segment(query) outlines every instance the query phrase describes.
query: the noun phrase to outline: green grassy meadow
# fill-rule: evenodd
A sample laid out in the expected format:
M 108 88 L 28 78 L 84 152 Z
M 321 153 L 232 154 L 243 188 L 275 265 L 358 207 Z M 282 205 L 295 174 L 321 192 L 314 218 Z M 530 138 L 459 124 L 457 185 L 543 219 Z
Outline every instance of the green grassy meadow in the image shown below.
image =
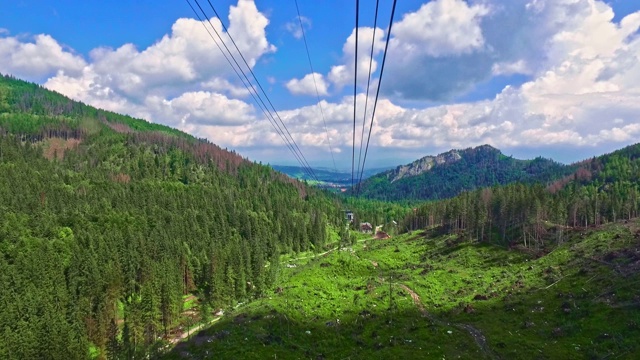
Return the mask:
M 636 234 L 638 223 L 617 223 L 594 229 L 572 230 L 563 244 L 548 244 L 544 251 L 537 252 L 503 248 L 474 242 L 449 235 L 439 235 L 435 229 L 402 235 L 388 240 L 368 240 L 318 256 L 304 256 L 286 261 L 280 271 L 279 284 L 270 295 L 227 312 L 219 322 L 173 349 L 165 358 L 268 359 L 617 359 L 637 359 L 640 355 L 640 275 L 640 235 Z

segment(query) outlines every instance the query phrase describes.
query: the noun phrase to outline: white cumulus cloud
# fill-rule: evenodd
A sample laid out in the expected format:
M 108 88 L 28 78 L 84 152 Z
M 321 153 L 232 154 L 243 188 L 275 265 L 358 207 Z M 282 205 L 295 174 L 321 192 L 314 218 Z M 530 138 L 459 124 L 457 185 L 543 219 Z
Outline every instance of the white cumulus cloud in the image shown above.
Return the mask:
M 74 98 L 102 108 L 152 120 L 185 129 L 189 128 L 190 124 L 231 126 L 254 121 L 253 107 L 244 101 L 249 94 L 210 37 L 203 24 L 209 27 L 209 32 L 214 33 L 209 24 L 192 19 L 178 19 L 171 28 L 171 32 L 152 45 L 144 49 L 138 49 L 132 44 L 125 44 L 115 49 L 101 47 L 91 51 L 90 60 L 74 73 L 62 68 L 45 82 L 45 86 Z M 236 6 L 231 6 L 229 13 L 229 32 L 250 66 L 254 67 L 259 58 L 276 50 L 266 39 L 266 27 L 270 21 L 257 9 L 253 1 L 239 0 Z M 219 19 L 212 19 L 213 28 L 220 34 L 231 49 L 235 50 Z
M 82 57 L 75 54 L 66 49 L 49 35 L 43 34 L 37 35 L 33 37 L 33 41 L 23 42 L 17 37 L 2 37 L 6 32 L 0 31 L 0 72 L 5 73 L 9 73 L 19 77 L 35 81 L 39 81 L 58 72 L 62 72 L 74 76 L 80 74 L 86 63 Z
M 422 5 L 418 11 L 404 15 L 402 20 L 395 24 L 394 33 L 396 40 L 397 51 L 410 56 L 417 52 L 436 57 L 469 53 L 481 48 L 484 44 L 484 39 L 480 25 L 481 19 L 490 12 L 488 8 L 481 4 L 469 6 L 464 0 L 435 0 Z
M 305 32 L 311 29 L 312 24 L 310 19 L 301 15 L 300 18 L 297 17 L 291 21 L 285 24 L 285 29 L 290 33 L 297 39 L 302 39 L 304 34 L 301 26 L 305 28 Z
M 301 95 L 316 95 L 316 89 L 319 96 L 328 95 L 328 85 L 325 80 L 323 75 L 318 73 L 314 73 L 305 75 L 302 79 L 293 79 L 287 82 L 285 86 L 292 94 Z
M 382 90 L 371 135 L 370 150 L 374 159 L 388 157 L 397 162 L 399 158 L 410 159 L 454 148 L 463 148 L 488 143 L 504 150 L 558 158 L 570 153 L 573 160 L 608 151 L 640 140 L 640 12 L 632 13 L 615 23 L 612 7 L 600 0 L 433 0 L 398 18 L 393 27 Z M 199 21 L 179 18 L 169 33 L 144 50 L 127 43 L 117 48 L 97 48 L 85 59 L 47 35 L 14 38 L 0 31 L 0 72 L 43 82 L 45 86 L 95 106 L 171 125 L 258 159 L 282 159 L 291 157 L 279 136 L 262 114 L 249 104 L 248 94 Z M 336 153 L 351 154 L 353 117 L 353 97 L 341 97 L 354 82 L 355 32 L 351 32 L 334 62 L 315 75 L 292 75 L 284 85 L 292 94 L 315 95 L 315 88 L 328 99 L 316 104 L 279 112 L 294 139 L 311 160 L 328 160 L 329 141 Z M 230 31 L 252 68 L 261 66 L 263 58 L 277 51 L 267 38 L 268 19 L 256 8 L 254 1 L 240 0 L 229 9 Z M 384 29 L 359 28 L 358 85 L 366 84 L 370 60 L 376 74 L 387 34 Z M 525 76 L 521 82 L 497 91 L 496 95 L 483 100 L 456 103 L 456 99 L 486 81 L 516 75 Z M 364 114 L 365 94 L 357 95 L 358 142 Z M 226 37 L 219 20 L 213 19 L 214 28 Z M 269 86 L 282 86 L 274 77 L 266 76 Z M 374 41 L 373 59 L 369 56 L 372 37 Z M 273 55 L 268 61 L 284 61 Z M 351 164 L 344 156 L 336 160 Z M 368 98 L 369 116 L 373 98 Z

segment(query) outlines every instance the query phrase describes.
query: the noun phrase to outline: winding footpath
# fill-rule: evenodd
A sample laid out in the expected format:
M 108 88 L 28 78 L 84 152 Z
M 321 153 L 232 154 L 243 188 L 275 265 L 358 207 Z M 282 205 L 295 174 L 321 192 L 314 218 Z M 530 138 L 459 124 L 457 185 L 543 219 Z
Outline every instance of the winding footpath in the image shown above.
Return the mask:
M 398 284 L 403 290 L 409 293 L 414 303 L 422 314 L 424 316 L 431 321 L 441 326 L 453 326 L 461 330 L 468 332 L 475 341 L 482 352 L 488 357 L 492 359 L 500 359 L 490 348 L 487 343 L 486 337 L 484 335 L 480 330 L 468 324 L 448 323 L 435 317 L 426 310 L 418 294 L 406 285 L 402 284 Z
M 174 336 L 167 340 L 172 344 L 176 344 L 186 339 L 190 336 L 192 336 L 196 334 L 202 329 L 213 324 L 219 320 L 223 316 L 217 316 L 209 322 L 207 323 L 202 323 L 178 335 Z
M 300 257 L 286 260 L 287 261 L 282 261 L 282 263 L 288 263 L 300 260 L 317 257 L 323 256 L 329 253 L 337 250 L 341 248 L 341 246 L 337 246 L 333 248 L 325 251 L 321 253 L 307 255 L 307 256 Z M 368 238 L 364 239 L 359 239 L 356 243 L 366 242 L 364 241 L 374 240 L 374 238 Z M 348 248 L 351 246 L 344 246 L 342 248 Z

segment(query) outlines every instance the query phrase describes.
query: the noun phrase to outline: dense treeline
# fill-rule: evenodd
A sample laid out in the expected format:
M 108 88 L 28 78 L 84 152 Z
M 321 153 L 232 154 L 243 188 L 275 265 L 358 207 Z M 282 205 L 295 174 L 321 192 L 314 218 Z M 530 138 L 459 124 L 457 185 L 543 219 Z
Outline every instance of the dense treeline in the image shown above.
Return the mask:
M 104 358 L 138 358 L 176 323 L 183 306 L 183 294 L 197 293 L 204 308 L 216 309 L 263 295 L 273 285 L 279 271 L 279 254 L 323 248 L 328 236 L 328 227 L 341 225 L 344 215 L 335 201 L 264 166 L 253 164 L 236 155 L 168 128 L 94 109 L 34 85 L 0 76 L 0 271 L 0 359 L 83 359 L 89 356 L 89 348 L 96 348 Z
M 636 217 L 640 208 L 640 143 L 582 163 L 577 171 L 572 175 L 558 180 L 547 186 L 536 184 L 531 185 L 519 183 L 467 192 L 451 199 L 429 202 L 416 209 L 415 213 L 408 216 L 403 223 L 404 229 L 414 229 L 428 227 L 434 225 L 442 225 L 445 231 L 462 233 L 482 241 L 488 241 L 511 246 L 519 244 L 525 247 L 542 247 L 545 240 L 563 241 L 564 230 L 568 227 L 584 227 Z
M 575 171 L 575 166 L 566 166 L 548 159 L 539 157 L 532 160 L 519 160 L 502 154 L 499 150 L 487 145 L 479 147 L 450 152 L 439 155 L 451 158 L 451 154 L 460 155 L 458 160 L 450 160 L 440 164 L 436 164 L 429 170 L 417 175 L 407 176 L 394 180 L 398 173 L 398 169 L 385 172 L 372 177 L 364 181 L 360 186 L 360 193 L 363 197 L 388 201 L 411 200 L 433 200 L 451 198 L 465 191 L 470 191 L 480 188 L 519 182 L 531 183 L 551 181 Z
M 73 101 L 63 95 L 46 89 L 36 84 L 19 80 L 9 75 L 0 75 L 0 127 L 6 132 L 17 134 L 27 133 L 32 135 L 39 134 L 49 128 L 77 127 L 81 124 L 86 125 L 98 119 L 104 124 L 111 126 L 121 124 L 133 130 L 142 131 L 157 131 L 185 138 L 193 138 L 188 135 L 170 127 L 141 120 L 95 108 L 77 101 Z
M 391 234 L 396 234 L 401 230 L 406 230 L 398 228 L 398 223 L 402 221 L 410 212 L 412 208 L 409 203 L 397 203 L 380 201 L 354 197 L 345 197 L 343 201 L 347 210 L 353 211 L 354 218 L 352 225 L 352 230 L 359 230 L 361 223 L 369 222 L 373 227 L 382 226 L 381 230 Z

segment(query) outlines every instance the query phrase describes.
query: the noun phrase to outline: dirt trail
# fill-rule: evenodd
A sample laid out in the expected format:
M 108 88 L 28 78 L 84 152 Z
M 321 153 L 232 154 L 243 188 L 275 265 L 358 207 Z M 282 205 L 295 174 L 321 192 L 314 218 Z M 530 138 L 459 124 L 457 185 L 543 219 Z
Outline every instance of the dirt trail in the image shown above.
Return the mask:
M 282 263 L 288 263 L 309 258 L 318 257 L 325 255 L 329 253 L 337 250 L 341 248 L 339 247 L 335 247 L 333 248 L 328 250 L 321 253 L 315 254 L 311 254 L 306 256 L 285 260 L 287 261 L 282 261 Z M 357 241 L 357 243 L 365 242 L 366 241 L 371 240 L 375 240 L 375 238 L 368 238 L 366 239 L 362 239 Z M 348 247 L 350 246 L 346 246 L 344 247 Z
M 418 294 L 406 285 L 402 284 L 398 285 L 410 295 L 414 303 L 423 315 L 431 321 L 441 326 L 453 326 L 469 333 L 475 341 L 482 352 L 488 357 L 492 359 L 497 359 L 499 358 L 489 347 L 485 336 L 480 330 L 468 324 L 448 323 L 435 317 L 426 310 Z
M 209 326 L 221 319 L 221 316 L 219 316 L 209 321 L 211 322 L 201 324 L 193 328 L 192 328 L 185 332 L 180 334 L 177 334 L 168 339 L 169 343 L 175 344 L 185 339 L 191 335 L 195 335 L 198 332 L 205 327 Z

